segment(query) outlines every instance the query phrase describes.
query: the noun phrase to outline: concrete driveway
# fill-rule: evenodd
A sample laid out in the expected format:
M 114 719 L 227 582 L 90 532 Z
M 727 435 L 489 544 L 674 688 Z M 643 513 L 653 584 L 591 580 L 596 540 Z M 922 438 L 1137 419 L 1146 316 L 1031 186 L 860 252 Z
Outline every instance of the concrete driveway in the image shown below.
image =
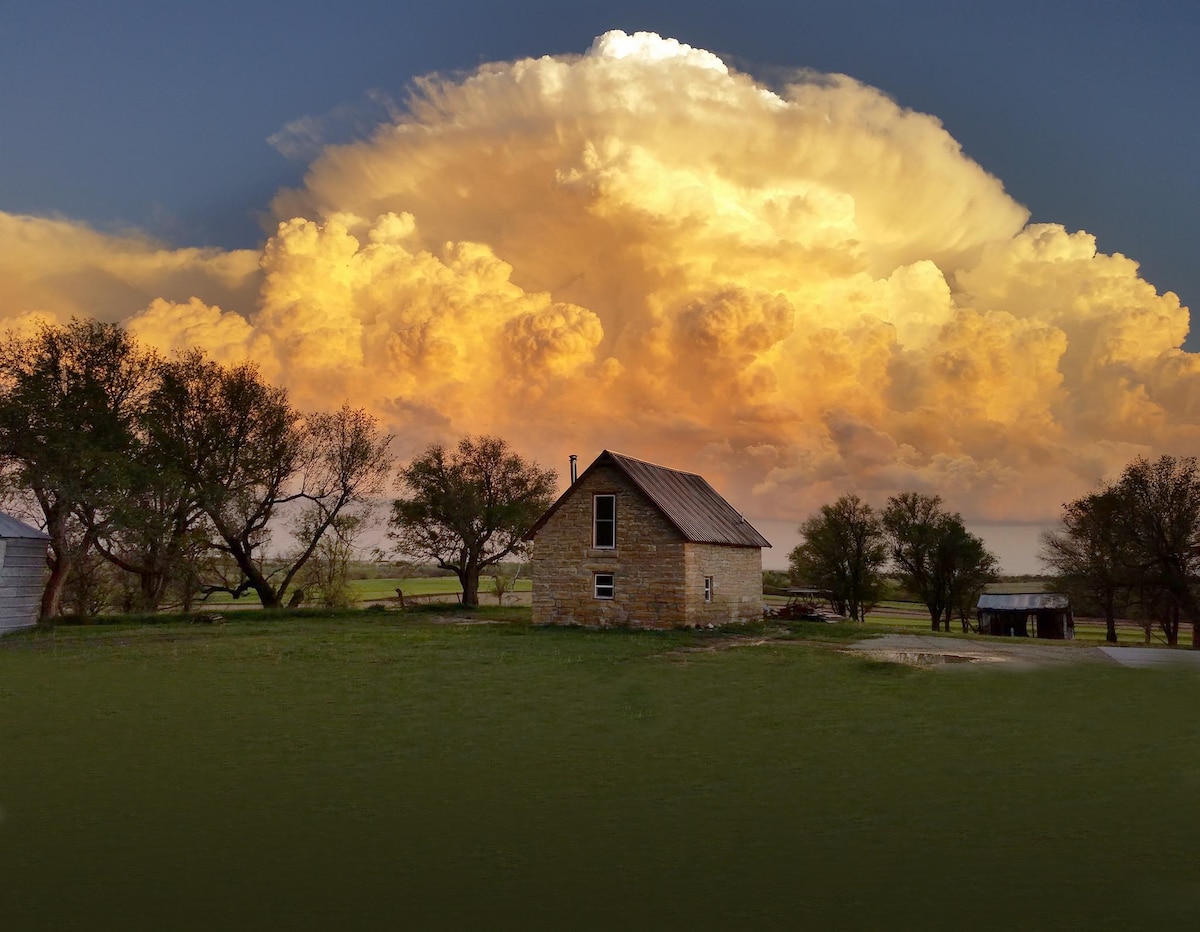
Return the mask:
M 1050 641 L 1014 638 L 973 639 L 926 635 L 892 634 L 852 644 L 848 651 L 882 661 L 923 666 L 954 664 L 992 665 L 1018 670 L 1089 663 L 1116 664 L 1134 667 L 1160 667 L 1187 666 L 1200 670 L 1200 651 L 1160 648 L 1089 646 L 1079 642 Z

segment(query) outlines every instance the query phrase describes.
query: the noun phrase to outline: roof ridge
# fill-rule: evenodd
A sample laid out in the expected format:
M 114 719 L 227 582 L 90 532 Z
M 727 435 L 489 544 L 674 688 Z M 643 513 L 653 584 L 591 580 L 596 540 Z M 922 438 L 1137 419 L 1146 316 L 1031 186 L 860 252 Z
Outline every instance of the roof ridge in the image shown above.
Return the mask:
M 703 479 L 704 478 L 701 474 L 673 467 L 667 466 L 647 460 L 610 450 L 603 451 L 611 456 L 648 466 L 658 469 L 695 477 Z

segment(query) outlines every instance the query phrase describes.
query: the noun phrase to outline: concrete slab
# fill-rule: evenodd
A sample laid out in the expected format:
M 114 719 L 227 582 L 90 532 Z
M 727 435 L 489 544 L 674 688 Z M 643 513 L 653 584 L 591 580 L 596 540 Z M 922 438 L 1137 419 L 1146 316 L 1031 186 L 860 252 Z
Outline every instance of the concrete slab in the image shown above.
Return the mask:
M 1102 646 L 1097 649 L 1120 664 L 1128 667 L 1147 668 L 1183 667 L 1200 669 L 1200 651 L 1186 649 Z

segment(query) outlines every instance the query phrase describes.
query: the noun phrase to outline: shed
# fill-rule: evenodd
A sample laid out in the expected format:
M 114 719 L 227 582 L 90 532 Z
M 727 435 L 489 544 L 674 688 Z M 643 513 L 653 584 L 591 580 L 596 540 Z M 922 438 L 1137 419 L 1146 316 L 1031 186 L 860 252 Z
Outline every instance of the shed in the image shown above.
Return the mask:
M 671 627 L 717 624 L 762 618 L 762 548 L 771 544 L 701 476 L 605 450 L 534 524 L 526 539 L 535 541 L 532 560 L 534 623 Z
M 981 634 L 1008 636 L 1035 637 L 1045 639 L 1074 639 L 1074 625 L 1069 596 L 1061 593 L 985 593 L 980 595 L 977 605 L 978 628 Z
M 36 624 L 43 590 L 47 551 L 48 535 L 8 515 L 0 513 L 0 634 Z

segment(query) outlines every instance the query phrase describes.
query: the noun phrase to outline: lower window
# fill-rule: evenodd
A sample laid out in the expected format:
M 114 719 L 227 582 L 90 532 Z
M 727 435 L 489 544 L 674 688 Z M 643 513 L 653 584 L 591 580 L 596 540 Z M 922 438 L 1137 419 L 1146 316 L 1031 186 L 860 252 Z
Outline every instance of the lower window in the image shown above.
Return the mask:
M 615 578 L 614 574 L 602 574 L 598 573 L 594 575 L 594 597 L 597 599 L 613 599 L 615 595 Z
M 713 602 L 714 577 L 710 576 L 706 576 L 704 579 L 704 602 L 709 603 Z

